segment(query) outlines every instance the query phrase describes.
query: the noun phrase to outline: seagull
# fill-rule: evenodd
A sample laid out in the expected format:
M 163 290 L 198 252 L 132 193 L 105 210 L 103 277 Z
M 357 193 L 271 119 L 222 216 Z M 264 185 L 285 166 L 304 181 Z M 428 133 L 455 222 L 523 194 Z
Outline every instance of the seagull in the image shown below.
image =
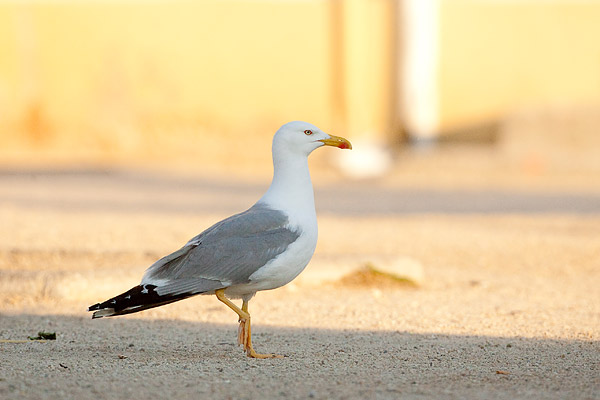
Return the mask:
M 282 356 L 275 354 L 258 354 L 252 346 L 249 301 L 258 291 L 274 289 L 286 285 L 301 273 L 312 257 L 316 247 L 318 232 L 313 190 L 308 165 L 308 155 L 321 146 L 331 146 L 343 149 L 353 149 L 348 139 L 327 134 L 312 124 L 294 120 L 284 125 L 273 135 L 272 152 L 274 170 L 272 182 L 265 194 L 249 209 L 218 222 L 190 240 L 180 249 L 158 260 L 147 269 L 140 284 L 121 294 L 103 302 L 90 306 L 88 311 L 94 311 L 92 319 L 133 313 L 167 304 L 200 294 L 214 295 L 239 316 L 238 344 L 243 346 L 247 356 L 253 358 L 277 358 Z M 229 299 L 242 299 L 241 309 Z

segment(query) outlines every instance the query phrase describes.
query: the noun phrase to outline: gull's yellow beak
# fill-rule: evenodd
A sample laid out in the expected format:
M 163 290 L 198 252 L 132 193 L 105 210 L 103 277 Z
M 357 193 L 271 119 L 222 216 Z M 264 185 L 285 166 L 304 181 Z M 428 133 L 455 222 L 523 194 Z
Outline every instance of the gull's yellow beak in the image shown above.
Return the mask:
M 344 138 L 331 135 L 329 139 L 326 139 L 318 140 L 328 146 L 332 146 L 337 147 L 341 149 L 352 149 L 352 145 L 351 144 L 348 140 Z

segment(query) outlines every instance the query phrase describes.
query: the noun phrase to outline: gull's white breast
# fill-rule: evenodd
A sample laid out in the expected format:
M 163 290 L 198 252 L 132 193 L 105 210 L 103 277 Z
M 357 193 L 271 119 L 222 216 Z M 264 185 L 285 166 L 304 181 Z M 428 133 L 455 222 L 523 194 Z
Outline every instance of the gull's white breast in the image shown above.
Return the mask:
M 250 282 L 244 284 L 232 286 L 225 290 L 228 295 L 236 297 L 262 290 L 268 290 L 278 288 L 290 282 L 302 272 L 313 256 L 317 242 L 318 232 L 316 220 L 316 215 L 312 218 L 308 217 L 302 222 L 301 226 L 294 224 L 291 218 L 290 229 L 299 230 L 301 233 L 297 240 L 290 244 L 286 250 L 253 273 L 249 278 Z

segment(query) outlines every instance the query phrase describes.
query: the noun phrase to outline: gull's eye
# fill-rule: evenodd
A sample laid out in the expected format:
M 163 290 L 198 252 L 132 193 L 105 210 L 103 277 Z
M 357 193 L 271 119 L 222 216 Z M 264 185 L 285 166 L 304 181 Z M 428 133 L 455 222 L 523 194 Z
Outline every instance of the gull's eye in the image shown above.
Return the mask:
M 306 130 L 303 132 L 307 135 L 311 135 L 314 133 L 310 130 Z

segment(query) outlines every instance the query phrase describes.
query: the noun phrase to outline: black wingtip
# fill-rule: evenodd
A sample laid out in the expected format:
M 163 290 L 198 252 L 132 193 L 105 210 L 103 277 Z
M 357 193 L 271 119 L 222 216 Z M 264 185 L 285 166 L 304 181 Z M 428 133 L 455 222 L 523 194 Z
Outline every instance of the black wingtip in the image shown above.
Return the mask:
M 157 286 L 149 284 L 145 284 L 136 286 L 129 290 L 104 302 L 89 306 L 88 311 L 94 311 L 92 319 L 122 315 L 133 313 L 171 303 L 194 295 L 197 293 L 179 293 L 175 295 L 160 296 L 155 290 Z

